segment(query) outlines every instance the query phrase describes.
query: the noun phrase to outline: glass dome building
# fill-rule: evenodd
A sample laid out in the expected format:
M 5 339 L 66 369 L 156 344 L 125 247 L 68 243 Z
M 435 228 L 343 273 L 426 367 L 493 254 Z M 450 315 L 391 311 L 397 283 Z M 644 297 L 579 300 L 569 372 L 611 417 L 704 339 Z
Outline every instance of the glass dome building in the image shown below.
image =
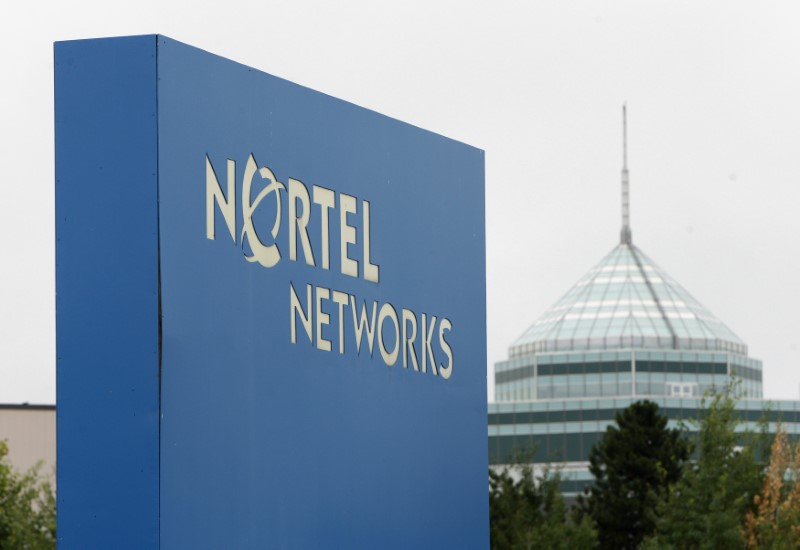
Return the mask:
M 762 398 L 762 367 L 760 361 L 748 357 L 746 344 L 637 247 L 624 241 L 582 278 L 549 310 L 536 320 L 510 347 L 509 359 L 495 364 L 496 402 L 528 400 L 610 397 L 701 397 L 711 385 L 724 385 L 729 375 L 735 373 L 742 380 L 745 396 Z
M 534 463 L 560 463 L 564 480 L 562 488 L 568 497 L 582 490 L 593 480 L 588 470 L 588 454 L 618 412 L 642 398 L 657 402 L 674 428 L 681 419 L 697 418 L 703 395 L 710 387 L 722 387 L 734 376 L 740 380 L 743 397 L 737 404 L 745 424 L 752 428 L 763 415 L 762 361 L 748 356 L 748 345 L 633 243 L 628 216 L 628 171 L 624 157 L 622 176 L 623 218 L 620 243 L 510 345 L 508 359 L 495 364 L 495 403 L 489 403 L 489 460 L 492 465 L 512 464 L 520 453 L 534 449 Z M 790 435 L 800 435 L 800 401 L 772 402 L 770 421 L 781 421 Z

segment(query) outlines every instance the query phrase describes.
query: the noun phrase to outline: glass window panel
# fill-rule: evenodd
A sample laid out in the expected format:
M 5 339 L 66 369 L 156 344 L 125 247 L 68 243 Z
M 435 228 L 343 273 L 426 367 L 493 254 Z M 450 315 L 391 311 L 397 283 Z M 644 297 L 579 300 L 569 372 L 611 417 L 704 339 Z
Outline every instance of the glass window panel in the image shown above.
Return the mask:
M 598 443 L 602 437 L 602 433 L 598 433 L 583 433 L 583 439 L 582 443 L 583 445 L 583 449 L 587 451 L 585 456 L 587 456 L 592 447 Z
M 565 459 L 568 461 L 579 461 L 586 460 L 586 456 L 583 452 L 582 445 L 582 434 L 579 433 L 575 434 L 566 434 L 566 448 Z
M 584 397 L 584 390 L 582 385 L 570 384 L 568 387 L 568 393 L 569 397 Z
M 618 395 L 617 388 L 617 383 L 605 383 L 601 384 L 602 388 L 602 392 L 603 396 L 613 396 Z
M 550 434 L 546 436 L 547 444 L 547 461 L 560 461 L 564 460 L 564 446 L 565 434 Z

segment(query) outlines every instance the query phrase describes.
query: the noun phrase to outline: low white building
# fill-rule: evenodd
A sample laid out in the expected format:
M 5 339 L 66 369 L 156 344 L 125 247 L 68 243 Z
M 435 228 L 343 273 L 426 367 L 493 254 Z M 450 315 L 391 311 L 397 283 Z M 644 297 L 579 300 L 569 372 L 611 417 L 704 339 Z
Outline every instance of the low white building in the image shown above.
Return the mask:
M 50 477 L 55 484 L 56 446 L 56 409 L 54 405 L 4 404 L 0 404 L 0 439 L 7 442 L 9 449 L 8 459 L 16 470 L 24 472 L 41 461 L 42 465 L 40 473 Z

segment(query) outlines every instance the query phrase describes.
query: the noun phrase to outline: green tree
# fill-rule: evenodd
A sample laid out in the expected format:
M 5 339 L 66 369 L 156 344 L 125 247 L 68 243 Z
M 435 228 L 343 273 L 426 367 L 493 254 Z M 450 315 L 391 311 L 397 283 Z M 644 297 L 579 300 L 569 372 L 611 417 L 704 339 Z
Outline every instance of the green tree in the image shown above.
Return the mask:
M 8 448 L 6 441 L 0 441 L 0 549 L 29 550 L 42 550 L 55 548 L 55 498 L 49 482 L 40 476 L 38 466 L 24 473 L 20 473 L 13 469 L 7 458 Z
M 742 531 L 747 512 L 753 509 L 753 498 L 760 490 L 765 464 L 764 460 L 769 456 L 765 423 L 759 433 L 737 430 L 741 422 L 735 410 L 737 382 L 733 382 L 724 388 L 708 393 L 703 401 L 701 417 L 693 422 L 696 427 L 696 460 L 690 468 L 686 468 L 680 480 L 671 488 L 669 496 L 659 507 L 661 518 L 658 522 L 656 536 L 647 543 L 646 548 L 703 549 L 729 549 L 744 548 L 745 542 Z
M 589 498 L 579 500 L 582 510 L 592 517 L 598 528 L 600 548 L 615 549 L 637 549 L 645 537 L 653 534 L 656 526 L 656 509 L 660 501 L 668 492 L 668 487 L 680 478 L 683 466 L 689 455 L 689 445 L 679 430 L 667 428 L 667 417 L 660 413 L 658 405 L 650 401 L 638 401 L 616 415 L 615 424 L 608 427 L 601 440 L 592 448 L 589 458 L 591 471 L 595 478 Z
M 547 470 L 537 478 L 530 463 L 525 462 L 499 471 L 489 470 L 490 490 L 490 524 L 491 546 L 492 550 L 521 549 L 588 550 L 597 546 L 597 534 L 592 521 L 589 517 L 577 517 L 569 512 L 559 488 L 561 478 L 558 472 L 554 474 Z

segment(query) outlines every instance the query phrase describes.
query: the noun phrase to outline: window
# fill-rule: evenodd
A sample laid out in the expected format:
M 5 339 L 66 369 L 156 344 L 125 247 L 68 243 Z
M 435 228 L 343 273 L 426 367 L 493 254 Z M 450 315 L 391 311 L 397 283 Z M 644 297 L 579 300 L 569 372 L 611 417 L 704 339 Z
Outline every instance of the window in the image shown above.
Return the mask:
M 670 382 L 666 384 L 666 390 L 667 396 L 673 397 L 684 398 L 692 397 L 698 395 L 698 384 L 693 382 Z

